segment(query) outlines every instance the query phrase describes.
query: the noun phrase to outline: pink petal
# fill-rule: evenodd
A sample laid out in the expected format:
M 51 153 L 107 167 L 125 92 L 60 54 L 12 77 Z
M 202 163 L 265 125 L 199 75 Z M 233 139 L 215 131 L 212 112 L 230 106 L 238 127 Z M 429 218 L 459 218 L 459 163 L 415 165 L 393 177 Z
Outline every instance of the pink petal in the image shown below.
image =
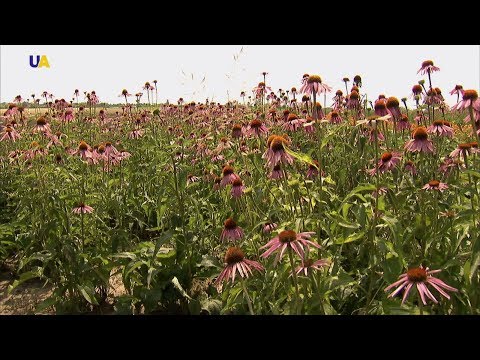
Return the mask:
M 424 284 L 422 283 L 416 283 L 416 285 L 419 295 L 420 293 L 421 301 L 422 301 L 425 306 L 426 304 L 426 303 L 424 291 L 422 287 L 420 286 Z
M 405 289 L 404 295 L 403 296 L 401 305 L 402 303 L 403 305 L 413 285 L 412 281 L 411 283 L 410 281 Z

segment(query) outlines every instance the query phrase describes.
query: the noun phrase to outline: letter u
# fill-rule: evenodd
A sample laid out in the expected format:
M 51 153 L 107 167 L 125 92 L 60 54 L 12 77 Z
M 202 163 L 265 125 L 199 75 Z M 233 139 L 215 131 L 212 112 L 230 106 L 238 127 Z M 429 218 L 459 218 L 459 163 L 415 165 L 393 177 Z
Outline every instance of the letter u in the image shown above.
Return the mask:
M 33 63 L 33 57 L 35 56 L 31 55 L 30 54 L 29 59 L 30 66 L 34 68 L 38 67 L 38 65 L 40 61 L 40 56 L 38 55 L 36 55 L 36 64 Z

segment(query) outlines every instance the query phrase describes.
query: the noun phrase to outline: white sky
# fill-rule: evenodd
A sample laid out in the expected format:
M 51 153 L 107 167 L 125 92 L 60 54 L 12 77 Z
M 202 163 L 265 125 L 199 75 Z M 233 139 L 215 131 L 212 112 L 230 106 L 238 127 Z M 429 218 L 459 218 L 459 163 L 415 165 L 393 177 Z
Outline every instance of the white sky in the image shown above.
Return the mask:
M 302 75 L 306 73 L 320 75 L 324 83 L 333 87 L 333 92 L 327 96 L 327 107 L 337 88 L 345 92 L 343 77 L 353 78 L 358 73 L 363 79 L 362 92 L 366 92 L 371 100 L 381 93 L 400 98 L 410 96 L 411 88 L 423 77 L 416 74 L 423 60 L 431 59 L 442 70 L 432 75 L 433 86 L 441 88 L 448 103 L 454 104 L 457 97 L 447 94 L 456 84 L 462 84 L 465 89 L 479 89 L 480 81 L 479 45 L 244 45 L 241 53 L 242 45 L 131 45 L 127 46 L 111 45 L 46 45 L 1 45 L 0 102 L 11 102 L 17 94 L 27 99 L 32 94 L 40 95 L 45 89 L 56 97 L 71 100 L 74 90 L 78 88 L 81 92 L 95 90 L 102 102 L 123 102 L 118 96 L 124 87 L 132 94 L 143 91 L 142 102 L 147 100 L 146 92 L 141 89 L 146 81 L 158 80 L 159 101 L 163 103 L 167 99 L 174 102 L 181 96 L 186 100 L 203 101 L 207 98 L 219 102 L 226 102 L 228 92 L 231 99 L 240 99 L 239 94 L 244 89 L 251 96 L 251 89 L 264 79 L 260 72 L 267 71 L 267 84 L 277 93 L 278 89 L 300 88 Z M 46 55 L 51 65 L 50 69 L 29 67 L 29 55 Z

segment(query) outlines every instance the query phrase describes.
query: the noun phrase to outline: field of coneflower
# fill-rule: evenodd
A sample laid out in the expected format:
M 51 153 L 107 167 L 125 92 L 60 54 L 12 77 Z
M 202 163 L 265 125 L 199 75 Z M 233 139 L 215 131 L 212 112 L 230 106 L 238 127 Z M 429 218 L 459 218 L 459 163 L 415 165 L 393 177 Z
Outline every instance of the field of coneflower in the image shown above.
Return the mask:
M 362 93 L 362 77 L 344 78 L 345 89 L 332 89 L 317 75 L 305 74 L 295 89 L 271 91 L 267 74 L 263 73 L 249 100 L 245 92 L 240 100 L 224 104 L 185 102 L 180 98 L 175 105 L 157 103 L 156 87 L 146 83 L 134 102 L 126 88 L 119 94 L 125 105 L 114 110 L 101 107 L 96 92 L 85 93 L 87 102 L 79 102 L 80 93 L 76 89 L 71 103 L 45 92 L 27 102 L 20 95 L 2 111 L 0 129 L 0 269 L 14 273 L 8 292 L 38 279 L 53 289 L 52 295 L 38 305 L 36 313 L 49 308 L 58 314 L 96 312 L 108 305 L 117 314 L 480 314 L 479 155 L 480 102 L 476 90 L 464 90 L 459 84 L 445 91 L 435 87 L 435 72 L 441 70 L 427 60 L 418 71 L 419 84 L 405 84 L 405 92 L 417 105 L 408 109 L 406 98 Z M 121 277 L 125 292 L 117 296 L 108 295 L 111 277 Z M 444 95 L 458 103 L 452 108 L 445 103 Z

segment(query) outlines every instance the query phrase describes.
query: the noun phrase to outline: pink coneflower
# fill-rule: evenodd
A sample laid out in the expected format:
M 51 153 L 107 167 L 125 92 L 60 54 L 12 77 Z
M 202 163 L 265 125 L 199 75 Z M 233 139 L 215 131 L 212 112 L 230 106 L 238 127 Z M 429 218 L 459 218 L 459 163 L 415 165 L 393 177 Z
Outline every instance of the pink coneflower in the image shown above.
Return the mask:
M 282 125 L 285 130 L 290 131 L 295 131 L 301 127 L 304 121 L 304 119 L 299 119 L 297 115 L 293 113 L 289 113 L 288 117 L 286 122 Z
M 377 197 L 386 195 L 388 191 L 388 188 L 384 187 L 379 187 L 379 188 L 375 190 L 372 192 L 372 196 L 373 198 L 377 198 Z
M 286 164 L 284 163 L 292 164 L 294 159 L 294 158 L 285 151 L 285 146 L 287 142 L 285 138 L 281 136 L 273 135 L 267 142 L 268 148 L 262 156 L 265 160 L 266 158 L 267 166 L 273 169 L 274 166 L 278 164 Z
M 419 125 L 423 122 L 423 124 L 426 120 L 426 115 L 424 111 L 422 110 L 417 110 L 417 114 L 414 119 L 414 120 L 418 126 Z
M 68 107 L 63 114 L 63 119 L 65 122 L 69 122 L 74 120 L 73 108 Z
M 452 110 L 460 110 L 467 109 L 472 105 L 475 110 L 480 111 L 480 99 L 478 98 L 478 94 L 476 90 L 465 90 L 462 97 L 462 101 L 459 102 L 452 107 Z
M 266 233 L 270 233 L 274 230 L 278 228 L 278 225 L 276 223 L 268 222 L 263 226 L 263 233 L 268 234 Z
M 82 202 L 78 205 L 78 206 L 73 209 L 73 213 L 79 214 L 83 214 L 92 213 L 94 209 L 91 207 Z
M 383 133 L 377 128 L 371 128 L 369 132 L 369 142 L 374 143 L 377 139 L 377 141 L 382 142 L 385 140 Z M 375 138 L 376 136 L 376 140 Z
M 48 149 L 53 146 L 59 145 L 61 146 L 62 144 L 59 139 L 59 138 L 62 134 L 59 132 L 58 132 L 55 134 L 45 132 L 44 135 L 45 136 L 50 140 L 46 147 Z
M 315 93 L 320 95 L 322 93 L 326 92 L 330 92 L 332 88 L 326 84 L 322 83 L 322 80 L 320 76 L 316 75 L 311 75 L 307 78 L 302 80 L 303 84 L 299 91 L 302 93 L 311 94 Z
M 310 164 L 308 169 L 306 177 L 309 178 L 314 178 L 318 176 L 319 172 L 318 170 L 319 166 L 319 162 L 313 159 L 314 165 Z
M 267 93 L 267 91 L 271 92 L 272 90 L 270 87 L 266 86 L 264 82 L 260 82 L 257 86 L 252 89 L 252 91 L 257 99 L 258 98 L 264 97 L 262 96 Z
M 454 170 L 461 171 L 465 166 L 460 158 L 456 158 L 456 160 L 454 157 L 446 156 L 444 160 L 442 162 L 439 167 L 439 172 L 447 176 L 451 176 L 450 175 Z
M 232 128 L 232 138 L 237 139 L 242 137 L 243 135 L 243 129 L 241 125 L 237 124 L 234 124 Z
M 479 152 L 478 148 L 476 148 L 472 147 L 472 143 L 460 143 L 462 144 L 458 144 L 457 148 L 450 153 L 450 157 L 460 157 L 461 154 L 464 158 L 471 153 L 475 153 Z
M 427 60 L 423 62 L 421 68 L 417 71 L 417 75 L 419 73 L 423 75 L 438 71 L 440 71 L 440 68 L 436 67 L 433 62 L 432 60 Z
M 317 102 L 314 104 L 311 105 L 314 106 L 316 114 L 318 119 L 323 119 L 325 117 L 322 106 L 319 102 Z
M 327 118 L 330 117 L 330 123 L 333 124 L 338 124 L 342 122 L 343 120 L 339 112 L 335 110 L 334 110 L 330 112 L 328 116 L 327 114 Z
M 126 102 L 127 104 L 128 102 L 127 97 L 129 97 L 133 95 L 129 93 L 128 90 L 125 89 L 124 88 L 119 96 L 120 97 L 124 97 Z
M 451 127 L 449 122 L 442 120 L 435 120 L 427 129 L 427 133 L 432 133 L 438 135 L 436 136 L 440 136 L 453 137 L 454 133 L 453 128 Z
M 243 184 L 243 182 L 239 177 L 232 182 L 231 196 L 235 198 L 239 198 L 244 193 L 245 187 Z
M 92 91 L 90 95 L 89 102 L 91 104 L 95 105 L 99 103 L 100 101 L 98 96 L 97 96 L 95 91 Z
M 357 109 L 360 105 L 360 101 L 359 103 L 360 96 L 358 92 L 356 91 L 352 91 L 348 97 L 346 107 L 349 109 Z
M 336 93 L 336 95 L 332 98 L 334 101 L 333 108 L 334 110 L 338 110 L 342 108 L 343 107 L 343 103 L 345 99 L 344 95 L 343 97 L 343 93 L 341 90 L 337 90 Z
M 426 128 L 422 126 L 416 128 L 412 135 L 414 137 L 405 144 L 405 150 L 411 152 L 418 152 L 433 153 L 434 150 L 432 142 L 428 138 L 428 134 Z
M 247 136 L 251 136 L 254 135 L 259 136 L 264 135 L 268 133 L 268 130 L 261 120 L 257 119 L 253 119 L 255 120 L 252 120 L 247 128 L 246 133 Z
M 309 74 L 305 73 L 306 74 L 303 74 L 301 82 L 303 85 L 307 84 L 309 78 Z M 300 92 L 302 92 L 301 90 Z
M 443 103 L 444 99 L 445 100 L 442 94 L 442 92 L 440 88 L 437 87 L 434 89 L 436 93 L 436 96 L 440 99 L 440 103 Z
M 419 268 L 412 268 L 400 276 L 398 281 L 388 286 L 384 291 L 388 291 L 393 288 L 398 287 L 387 297 L 393 297 L 398 294 L 404 289 L 404 293 L 402 299 L 402 304 L 405 302 L 413 286 L 415 285 L 420 296 L 422 303 L 426 306 L 426 297 L 430 298 L 434 303 L 438 303 L 437 299 L 436 299 L 427 287 L 427 284 L 431 286 L 447 299 L 451 298 L 444 290 L 456 292 L 459 290 L 448 285 L 441 280 L 432 276 L 432 274 L 441 272 L 441 270 L 429 270 L 429 267 L 424 269 L 421 265 Z
M 421 85 L 417 84 L 412 87 L 412 93 L 411 97 L 420 96 L 422 94 L 423 88 Z
M 107 158 L 111 160 L 115 158 L 119 153 L 119 152 L 111 142 L 107 141 L 105 144 L 105 156 L 107 156 Z
M 49 133 L 51 131 L 50 126 L 47 122 L 45 118 L 42 116 L 43 117 L 39 117 L 36 122 L 36 126 L 32 129 L 34 133 L 43 132 L 41 133 L 45 132 Z
M 231 184 L 237 179 L 239 179 L 239 177 L 238 175 L 234 173 L 234 171 L 233 167 L 227 165 L 223 167 L 222 174 L 223 176 L 220 185 L 221 187 L 225 187 L 226 185 Z
M 311 269 L 319 270 L 323 267 L 326 267 L 330 265 L 330 260 L 326 259 L 320 259 L 315 261 L 309 258 L 307 259 L 303 259 L 302 261 L 302 265 L 296 268 L 296 273 L 299 274 L 303 272 L 305 276 L 308 276 L 308 271 Z
M 0 137 L 0 142 L 6 140 L 10 140 L 14 142 L 22 137 L 20 135 L 12 126 L 8 125 L 3 129 L 3 134 L 1 138 Z
M 226 137 L 222 137 L 215 151 L 219 153 L 226 149 L 232 148 L 231 147 L 235 144 L 227 138 Z
M 421 188 L 424 190 L 435 190 L 443 192 L 444 190 L 448 189 L 448 185 L 437 180 L 430 180 L 426 185 Z
M 381 116 L 385 116 L 389 114 L 389 113 L 386 106 L 386 100 L 382 98 L 383 99 L 377 99 L 375 102 L 374 107 L 374 111 L 376 115 Z
M 452 95 L 456 94 L 457 96 L 457 103 L 459 100 L 459 98 L 461 94 L 463 98 L 464 93 L 463 86 L 457 84 L 454 89 L 453 88 L 450 92 L 450 95 Z
M 188 174 L 187 177 L 187 185 L 191 184 L 192 183 L 200 181 L 200 177 L 198 177 L 192 174 Z
M 394 152 L 386 152 L 382 154 L 381 158 L 378 163 L 378 168 L 379 173 L 384 173 L 384 172 L 393 170 L 401 159 L 400 153 Z M 377 168 L 374 168 L 368 171 L 370 175 L 374 175 L 376 174 L 376 170 Z
M 268 248 L 268 250 L 263 253 L 260 257 L 266 258 L 277 250 L 277 254 L 275 258 L 274 265 L 276 265 L 283 256 L 286 249 L 291 248 L 300 258 L 304 259 L 304 249 L 305 247 L 309 249 L 310 245 L 320 249 L 320 245 L 309 240 L 311 236 L 315 234 L 315 232 L 309 232 L 297 233 L 292 230 L 284 230 L 275 237 L 269 241 L 266 245 L 262 246 L 260 249 Z
M 428 105 L 439 105 L 443 102 L 441 94 L 438 93 L 437 89 L 432 88 L 428 90 L 425 97 L 424 98 L 424 103 Z
M 242 238 L 244 235 L 243 229 L 237 225 L 235 221 L 231 218 L 228 218 L 224 223 L 224 227 L 220 236 L 220 240 L 224 241 L 226 240 L 230 240 L 235 241 Z
M 78 154 L 83 159 L 81 160 L 86 160 L 93 159 L 93 154 L 91 150 L 89 145 L 84 141 L 81 141 L 79 145 L 77 150 L 72 153 L 73 155 Z
M 26 150 L 24 154 L 26 159 L 32 159 L 36 157 L 37 156 L 41 156 L 46 155 L 48 154 L 48 150 L 42 147 L 38 142 L 34 141 L 33 141 L 30 146 L 30 149 Z
M 315 121 L 312 117 L 308 116 L 307 117 L 306 119 L 301 119 L 303 123 L 303 129 L 304 129 L 306 133 L 310 134 L 315 132 L 315 126 L 314 128 Z
M 360 75 L 355 75 L 353 79 L 354 86 L 361 87 L 362 87 L 362 79 Z
M 280 179 L 284 177 L 284 173 L 281 168 L 281 166 L 282 165 L 278 164 L 274 166 L 269 176 L 270 179 L 274 179 L 275 180 Z
M 227 251 L 224 259 L 225 267 L 220 274 L 216 280 L 215 283 L 216 286 L 220 285 L 222 282 L 231 280 L 232 284 L 235 280 L 236 272 L 238 272 L 242 278 L 247 278 L 251 275 L 253 275 L 252 268 L 258 271 L 264 271 L 264 267 L 258 262 L 251 260 L 245 258 L 244 253 L 240 248 L 236 247 L 230 247 Z
M 131 153 L 125 150 L 120 150 L 118 155 L 117 155 L 119 160 L 122 161 L 128 159 L 130 156 L 131 158 Z
M 411 127 L 408 116 L 404 114 L 403 113 L 401 117 L 398 121 L 396 125 L 397 126 L 397 130 L 401 131 L 405 130 L 409 130 Z
M 219 162 L 224 160 L 226 158 L 221 154 L 215 154 L 211 157 L 211 161 L 214 162 Z
M 386 101 L 386 103 L 385 104 L 388 111 L 392 116 L 393 118 L 397 120 L 401 118 L 401 114 L 402 115 L 400 110 L 399 103 L 398 99 L 395 97 L 389 97 Z
M 413 162 L 409 160 L 410 161 L 406 161 L 404 165 L 404 170 L 411 173 L 412 177 L 413 176 L 417 174 L 417 172 L 416 168 Z
M 128 138 L 133 139 L 138 139 L 144 135 L 144 130 L 140 129 L 132 129 L 128 134 Z
M 216 190 L 220 190 L 221 186 L 220 184 L 222 179 L 223 178 L 221 178 L 217 176 L 214 178 L 214 182 L 213 189 Z

